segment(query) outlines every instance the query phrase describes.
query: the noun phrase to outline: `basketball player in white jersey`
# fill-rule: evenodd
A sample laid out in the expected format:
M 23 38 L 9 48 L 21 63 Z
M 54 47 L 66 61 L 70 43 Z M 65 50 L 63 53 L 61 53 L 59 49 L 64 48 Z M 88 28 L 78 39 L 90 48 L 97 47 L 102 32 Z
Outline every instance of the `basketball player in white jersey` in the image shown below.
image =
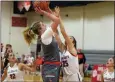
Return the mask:
M 23 72 L 24 70 L 33 71 L 31 72 L 35 71 L 36 67 L 34 63 L 34 66 L 31 68 L 26 65 L 27 64 L 20 63 L 16 63 L 17 60 L 16 59 L 14 54 L 12 53 L 11 52 L 8 56 L 9 66 L 8 65 L 4 71 L 4 73 L 2 77 L 2 82 L 4 82 L 5 79 L 5 82 L 24 82 L 24 77 L 23 79 L 24 75 L 23 73 L 25 72 Z
M 80 74 L 79 69 L 78 57 L 77 52 L 73 43 L 74 41 L 75 43 L 75 41 L 74 37 L 69 37 L 66 32 L 64 28 L 64 26 L 62 22 L 61 17 L 59 16 L 60 18 L 60 29 L 63 36 L 65 40 L 65 43 L 67 44 L 64 45 L 59 37 L 58 33 L 54 33 L 55 35 L 55 37 L 57 41 L 61 51 L 62 51 L 61 62 L 62 60 L 62 66 L 64 70 L 63 71 L 63 82 L 82 82 L 82 78 Z M 59 7 L 56 7 L 55 10 L 55 14 L 58 15 L 59 15 Z
M 114 66 L 115 62 L 115 57 L 111 57 L 113 58 L 109 58 L 106 65 L 107 69 L 102 73 L 102 82 L 115 82 L 115 74 L 114 76 L 115 72 L 115 64 Z

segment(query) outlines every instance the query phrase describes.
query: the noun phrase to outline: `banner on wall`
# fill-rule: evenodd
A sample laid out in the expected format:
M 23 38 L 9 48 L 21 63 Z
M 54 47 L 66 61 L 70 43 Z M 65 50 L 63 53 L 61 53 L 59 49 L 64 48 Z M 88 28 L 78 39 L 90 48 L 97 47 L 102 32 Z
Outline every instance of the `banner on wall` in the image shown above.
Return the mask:
M 31 1 L 24 1 L 24 6 L 27 12 L 29 10 L 31 5 Z
M 101 76 L 102 72 L 106 69 L 106 66 L 104 65 L 94 65 L 93 68 L 92 77 L 91 81 L 92 80 L 91 82 L 101 82 Z
M 27 27 L 27 18 L 25 17 L 12 17 L 12 26 L 15 27 Z

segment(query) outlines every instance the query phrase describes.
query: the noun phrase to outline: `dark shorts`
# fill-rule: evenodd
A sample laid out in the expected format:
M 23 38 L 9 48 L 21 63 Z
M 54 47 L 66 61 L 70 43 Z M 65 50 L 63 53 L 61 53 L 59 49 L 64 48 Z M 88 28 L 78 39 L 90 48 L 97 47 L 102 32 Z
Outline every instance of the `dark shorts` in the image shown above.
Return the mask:
M 52 64 L 54 65 L 48 64 L 43 64 L 42 69 L 42 76 L 43 82 L 59 82 L 60 69 L 60 65 L 56 65 Z

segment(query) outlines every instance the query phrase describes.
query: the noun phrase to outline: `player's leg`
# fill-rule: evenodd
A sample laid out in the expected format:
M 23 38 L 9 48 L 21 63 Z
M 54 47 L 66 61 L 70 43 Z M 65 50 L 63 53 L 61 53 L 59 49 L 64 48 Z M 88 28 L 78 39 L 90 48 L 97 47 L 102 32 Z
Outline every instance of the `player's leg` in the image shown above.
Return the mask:
M 60 66 L 53 65 L 45 64 L 42 66 L 42 74 L 43 82 L 59 82 L 60 68 Z
M 68 82 L 82 82 L 82 76 L 81 78 L 80 74 L 76 73 L 72 75 L 69 75 L 67 81 Z

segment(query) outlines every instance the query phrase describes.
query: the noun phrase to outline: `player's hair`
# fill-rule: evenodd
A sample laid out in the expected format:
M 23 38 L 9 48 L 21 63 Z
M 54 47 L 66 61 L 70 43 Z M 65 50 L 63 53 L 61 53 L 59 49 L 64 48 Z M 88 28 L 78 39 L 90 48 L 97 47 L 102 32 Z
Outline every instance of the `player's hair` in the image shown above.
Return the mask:
M 77 49 L 77 44 L 76 46 L 77 42 L 75 38 L 74 37 L 74 36 L 69 36 L 73 38 L 73 43 L 75 48 Z
M 30 45 L 30 44 L 32 41 L 33 40 L 37 37 L 36 36 L 37 34 L 39 39 L 40 37 L 41 26 L 40 22 L 34 22 L 30 28 L 28 26 L 23 32 L 24 38 L 26 42 Z
M 76 39 L 72 36 L 69 36 L 73 38 L 73 43 L 75 48 L 77 49 L 76 45 L 77 43 Z M 65 40 L 65 47 L 67 50 L 67 44 Z

